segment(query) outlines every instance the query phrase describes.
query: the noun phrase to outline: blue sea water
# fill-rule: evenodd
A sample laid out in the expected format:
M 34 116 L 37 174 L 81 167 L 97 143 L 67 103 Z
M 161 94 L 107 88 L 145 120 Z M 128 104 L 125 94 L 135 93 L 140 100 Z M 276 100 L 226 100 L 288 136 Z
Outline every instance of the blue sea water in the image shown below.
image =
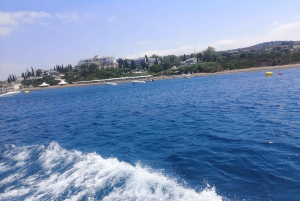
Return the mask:
M 0 99 L 0 200 L 192 200 L 300 200 L 300 68 L 282 70 L 283 75 L 279 76 L 275 70 L 273 77 L 265 77 L 263 71 L 233 74 L 228 74 L 180 79 L 159 80 L 145 84 L 135 84 L 127 83 L 114 86 L 103 85 L 31 91 L 28 95 L 23 93 L 17 96 Z

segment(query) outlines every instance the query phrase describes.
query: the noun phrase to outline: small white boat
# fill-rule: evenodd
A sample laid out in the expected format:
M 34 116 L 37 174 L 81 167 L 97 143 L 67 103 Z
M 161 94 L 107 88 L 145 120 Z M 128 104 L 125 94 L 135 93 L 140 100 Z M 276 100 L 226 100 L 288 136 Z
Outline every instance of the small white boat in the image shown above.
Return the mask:
M 147 83 L 145 81 L 135 80 L 133 81 L 132 82 L 132 83 L 136 84 Z
M 7 97 L 16 95 L 21 93 L 21 91 L 9 91 L 11 92 L 7 92 L 5 93 L 0 95 L 0 97 Z
M 113 82 L 108 82 L 105 84 L 110 85 L 117 85 L 117 83 Z
M 191 78 L 191 74 L 185 74 L 184 73 L 183 78 L 187 79 Z

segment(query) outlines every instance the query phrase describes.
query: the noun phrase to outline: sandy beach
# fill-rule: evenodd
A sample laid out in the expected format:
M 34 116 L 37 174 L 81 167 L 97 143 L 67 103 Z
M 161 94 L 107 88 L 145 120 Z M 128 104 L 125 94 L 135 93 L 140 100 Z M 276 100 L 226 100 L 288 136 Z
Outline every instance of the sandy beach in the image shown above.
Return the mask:
M 283 71 L 283 69 L 292 68 L 299 68 L 300 66 L 299 62 L 298 64 L 291 64 L 279 66 L 271 66 L 257 67 L 253 67 L 244 69 L 228 70 L 230 71 L 226 70 L 220 72 L 212 73 L 195 73 L 194 72 L 193 77 L 200 76 L 209 76 L 225 74 L 229 74 L 246 72 L 263 71 L 271 71 L 278 70 Z M 32 88 L 24 88 L 20 90 L 22 91 L 43 90 L 59 88 L 76 87 L 81 87 L 97 85 L 104 85 L 107 83 L 87 83 L 85 84 L 69 84 L 61 86 L 38 87 Z M 159 76 L 156 78 L 160 80 L 163 79 L 170 79 L 174 77 L 172 76 Z M 132 81 L 123 81 L 121 82 L 116 82 L 119 84 L 131 82 Z M 174 78 L 180 78 L 183 76 L 177 76 Z

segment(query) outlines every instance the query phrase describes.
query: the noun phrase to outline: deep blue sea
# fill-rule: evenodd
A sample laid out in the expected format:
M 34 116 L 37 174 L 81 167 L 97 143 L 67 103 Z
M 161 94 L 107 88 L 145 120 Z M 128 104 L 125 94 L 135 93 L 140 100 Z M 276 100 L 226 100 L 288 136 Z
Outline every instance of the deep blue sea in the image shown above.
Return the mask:
M 300 68 L 282 70 L 283 75 L 279 76 L 277 69 L 272 77 L 264 77 L 264 71 L 196 77 L 188 79 L 178 79 L 158 80 L 144 84 L 124 83 L 116 86 L 102 85 L 32 91 L 28 94 L 23 93 L 17 96 L 0 99 L 0 200 L 173 200 L 285 200 L 300 200 Z

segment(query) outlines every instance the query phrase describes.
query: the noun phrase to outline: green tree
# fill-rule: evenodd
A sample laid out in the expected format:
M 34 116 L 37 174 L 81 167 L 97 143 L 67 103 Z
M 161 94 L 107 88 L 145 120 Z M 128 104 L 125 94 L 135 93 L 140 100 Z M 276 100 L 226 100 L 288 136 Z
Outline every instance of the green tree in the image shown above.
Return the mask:
M 124 62 L 124 66 L 125 68 L 129 68 L 129 65 L 127 60 L 125 58 Z
M 203 57 L 202 53 L 200 53 L 198 54 L 199 62 L 201 62 L 203 58 Z
M 124 59 L 120 58 L 118 60 L 117 58 L 118 65 L 119 63 L 119 68 L 122 68 L 123 66 L 123 60 Z
M 245 53 L 241 53 L 243 54 L 240 54 L 240 58 L 245 58 L 246 54 Z
M 31 73 L 29 71 L 27 67 L 27 77 L 26 75 L 27 78 L 31 77 Z
M 153 73 L 157 73 L 161 71 L 162 71 L 162 66 L 158 65 L 152 65 L 151 67 L 150 65 L 148 72 Z
M 220 56 L 218 55 L 213 47 L 208 46 L 208 48 L 207 49 L 203 51 L 203 61 L 205 62 L 214 61 L 214 62 L 219 60 L 220 58 Z
M 145 61 L 142 61 L 141 66 L 144 71 L 145 68 L 146 70 L 148 66 L 147 65 Z
M 31 73 L 33 77 L 34 75 L 35 77 L 35 73 L 33 67 L 31 67 L 32 71 Z
M 36 76 L 39 77 L 41 75 L 42 71 L 42 69 L 38 69 L 37 71 L 36 69 Z
M 136 66 L 134 60 L 131 60 L 131 65 L 130 66 L 132 70 L 136 69 Z
M 156 56 L 156 60 L 154 64 L 157 65 L 158 65 L 158 60 Z
M 99 65 L 95 63 L 91 63 L 89 66 L 89 70 L 98 70 L 99 69 Z
M 81 70 L 88 70 L 88 66 L 89 68 L 88 64 L 83 64 L 80 66 Z

